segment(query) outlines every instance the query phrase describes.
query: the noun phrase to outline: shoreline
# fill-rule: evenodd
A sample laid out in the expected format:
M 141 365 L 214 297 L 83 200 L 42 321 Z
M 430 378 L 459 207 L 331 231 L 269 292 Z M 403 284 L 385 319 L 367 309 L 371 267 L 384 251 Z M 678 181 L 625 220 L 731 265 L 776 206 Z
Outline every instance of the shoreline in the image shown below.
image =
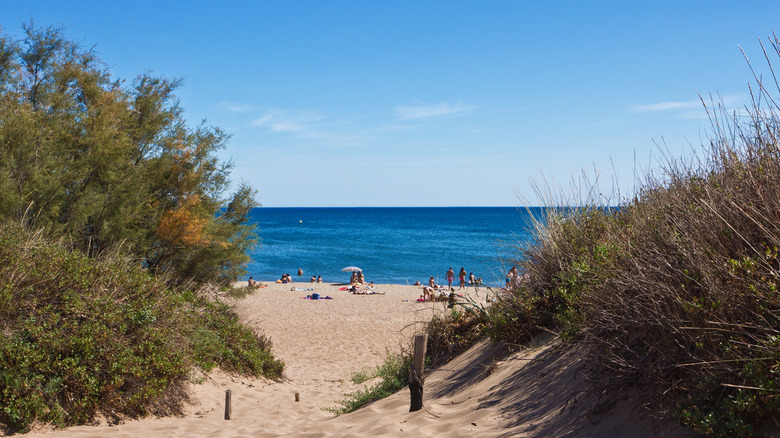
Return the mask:
M 425 325 L 433 316 L 447 313 L 446 302 L 417 302 L 423 292 L 423 287 L 394 284 L 374 284 L 373 294 L 356 294 L 342 289 L 349 286 L 342 283 L 293 283 L 265 283 L 246 299 L 227 300 L 245 323 L 258 328 L 272 340 L 274 354 L 285 361 L 285 373 L 291 380 L 311 378 L 311 367 L 315 366 L 328 379 L 347 379 L 350 372 L 381 365 L 388 352 L 396 353 L 409 346 L 414 334 L 422 331 Z M 465 295 L 484 300 L 486 288 L 482 287 L 476 291 L 472 287 Z M 326 364 L 318 344 L 325 339 L 330 343 Z M 332 299 L 304 299 L 315 293 Z M 300 331 L 300 336 L 292 335 L 289 330 Z M 246 282 L 233 283 L 241 288 Z M 340 357 L 332 357 L 333 352 Z

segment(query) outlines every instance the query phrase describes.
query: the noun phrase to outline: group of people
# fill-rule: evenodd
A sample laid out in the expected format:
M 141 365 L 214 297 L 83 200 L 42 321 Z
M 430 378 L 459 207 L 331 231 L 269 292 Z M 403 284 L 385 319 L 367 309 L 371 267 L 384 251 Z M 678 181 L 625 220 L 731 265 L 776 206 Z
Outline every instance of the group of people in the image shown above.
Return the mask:
M 453 299 L 455 289 L 451 286 L 456 277 L 454 271 L 451 266 L 444 275 L 447 282 L 447 286 L 440 285 L 436 284 L 435 277 L 431 276 L 428 281 L 428 285 L 423 287 L 423 293 L 417 301 L 425 302 L 434 301 L 449 301 Z M 466 280 L 468 277 L 468 282 L 476 288 L 482 283 L 481 278 L 476 278 L 472 272 L 467 274 L 465 268 L 462 267 L 458 274 L 458 278 L 460 285 L 460 290 L 466 289 Z M 419 281 L 414 284 L 419 287 L 421 284 Z
M 293 281 L 291 275 L 288 273 L 284 273 L 281 277 L 276 283 L 292 283 Z M 310 280 L 310 283 L 323 283 L 321 276 L 315 276 L 313 275 Z M 299 268 L 297 274 L 299 277 L 303 275 L 303 271 Z M 250 279 L 251 281 L 251 276 Z
M 458 277 L 460 284 L 459 290 L 462 290 L 466 288 L 466 280 L 468 277 L 468 284 L 476 288 L 482 284 L 482 278 L 475 277 L 473 273 L 469 273 L 467 278 L 466 269 L 462 267 L 459 272 Z M 450 290 L 454 290 L 452 284 L 455 278 L 455 274 L 451 266 L 445 274 L 445 278 L 448 284 L 447 288 Z M 435 284 L 435 278 L 431 276 L 428 283 L 428 287 L 435 289 L 443 288 L 445 286 Z M 420 286 L 421 284 L 418 280 L 414 286 Z
M 364 276 L 362 272 L 363 271 L 353 271 L 350 280 L 350 285 L 364 284 L 365 282 Z
M 461 267 L 461 268 L 458 274 L 458 278 L 460 286 L 458 290 L 462 290 L 466 289 L 466 280 L 467 276 L 465 268 Z M 468 273 L 468 278 L 469 284 L 477 288 L 482 282 L 482 278 L 476 278 L 473 273 Z M 445 277 L 448 283 L 448 287 L 452 290 L 452 283 L 454 280 L 454 272 L 451 266 L 447 272 L 446 271 Z
M 421 294 L 417 301 L 420 302 L 428 302 L 443 301 L 447 301 L 449 295 L 442 289 L 435 289 L 429 286 L 425 286 L 423 289 L 423 294 Z
M 366 295 L 381 294 L 385 294 L 383 293 L 377 292 L 373 290 L 374 284 L 373 282 L 369 283 L 369 284 L 362 288 L 355 284 L 348 287 L 347 290 L 357 295 Z
M 466 281 L 468 277 L 468 284 L 477 288 L 482 284 L 482 277 L 476 278 L 472 272 L 467 274 L 465 269 L 462 266 L 458 274 L 459 286 L 459 290 L 466 290 Z M 428 284 L 424 289 L 426 297 L 434 292 L 444 288 L 444 285 L 437 285 L 433 276 L 430 276 Z M 351 276 L 349 284 L 353 286 L 366 283 L 362 271 L 354 271 Z M 513 266 L 509 271 L 506 278 L 506 284 L 508 288 L 519 280 L 516 266 Z M 451 266 L 444 275 L 447 282 L 447 290 L 454 291 L 452 284 L 455 279 L 455 272 Z M 284 273 L 276 283 L 293 283 L 290 273 Z M 313 276 L 310 278 L 310 283 L 323 283 L 321 276 Z M 249 277 L 249 286 L 253 286 L 258 283 Z M 302 269 L 298 269 L 298 276 L 302 276 Z M 422 285 L 418 280 L 414 285 L 419 286 Z

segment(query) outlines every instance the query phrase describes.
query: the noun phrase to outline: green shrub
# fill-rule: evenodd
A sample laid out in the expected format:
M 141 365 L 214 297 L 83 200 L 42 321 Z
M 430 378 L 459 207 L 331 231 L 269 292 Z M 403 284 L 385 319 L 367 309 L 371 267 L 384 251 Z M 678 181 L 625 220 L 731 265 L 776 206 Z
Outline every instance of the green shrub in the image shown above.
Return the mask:
M 180 411 L 182 386 L 193 366 L 208 369 L 219 366 L 229 371 L 256 376 L 279 378 L 283 364 L 271 355 L 269 342 L 238 322 L 236 315 L 223 303 L 209 301 L 201 294 L 190 290 L 170 288 L 166 283 L 114 253 L 92 260 L 19 225 L 0 224 L 0 391 L 0 422 L 14 430 L 25 431 L 34 420 L 61 426 L 88 422 L 98 411 L 108 416 L 142 416 L 150 413 L 167 414 Z
M 345 394 L 346 398 L 339 402 L 340 407 L 326 408 L 325 410 L 337 414 L 342 414 L 352 412 L 372 402 L 386 397 L 402 389 L 408 385 L 408 380 L 411 367 L 411 357 L 407 355 L 395 355 L 388 351 L 385 361 L 372 372 L 362 370 L 353 375 L 352 381 L 366 381 L 377 377 L 381 379 L 378 383 L 368 388 Z

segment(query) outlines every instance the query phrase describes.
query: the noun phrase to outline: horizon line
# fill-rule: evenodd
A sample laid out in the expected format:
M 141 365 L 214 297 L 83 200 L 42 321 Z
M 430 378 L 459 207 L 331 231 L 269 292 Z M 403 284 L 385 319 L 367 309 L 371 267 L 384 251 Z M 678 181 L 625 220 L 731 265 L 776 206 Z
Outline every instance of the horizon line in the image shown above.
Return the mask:
M 489 205 L 464 205 L 460 206 L 456 205 L 446 206 L 438 206 L 434 205 L 430 206 L 405 206 L 401 205 L 379 206 L 279 206 L 262 205 L 253 208 L 528 208 L 533 208 L 537 206 Z

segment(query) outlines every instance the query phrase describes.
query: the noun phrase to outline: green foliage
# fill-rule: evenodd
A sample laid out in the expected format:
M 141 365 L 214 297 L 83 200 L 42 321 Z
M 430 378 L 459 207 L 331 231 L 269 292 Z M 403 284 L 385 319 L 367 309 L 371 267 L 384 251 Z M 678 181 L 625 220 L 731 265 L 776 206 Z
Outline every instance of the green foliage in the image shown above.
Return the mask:
M 275 379 L 281 376 L 284 363 L 274 358 L 271 352 L 271 344 L 268 339 L 239 322 L 238 317 L 226 303 L 210 301 L 202 296 L 198 296 L 191 301 L 196 306 L 197 312 L 192 316 L 198 320 L 192 321 L 194 329 L 191 336 L 192 349 L 191 353 L 196 365 L 207 371 L 217 366 L 226 371 L 255 376 L 264 376 Z
M 237 287 L 224 287 L 223 290 L 226 296 L 232 299 L 237 299 L 235 300 L 243 299 L 256 293 L 259 289 L 258 284 L 253 286 L 248 286 L 239 288 Z
M 269 342 L 238 322 L 236 315 L 223 303 L 213 302 L 190 290 L 169 288 L 164 282 L 116 254 L 109 254 L 93 259 L 46 239 L 41 232 L 31 233 L 21 226 L 6 224 L 0 226 L 0 382 L 0 423 L 24 432 L 34 420 L 61 426 L 88 422 L 95 414 L 141 416 L 150 413 L 176 413 L 181 407 L 181 387 L 193 365 L 208 370 L 217 365 L 226 370 L 256 376 L 279 378 L 283 364 L 271 355 Z
M 689 426 L 700 435 L 718 437 L 749 437 L 753 435 L 753 424 L 759 421 L 761 415 L 765 415 L 777 406 L 776 397 L 768 397 L 762 396 L 753 389 L 739 389 L 725 393 L 715 386 L 716 382 L 710 380 L 701 385 L 680 403 L 677 414 L 683 423 Z M 768 401 L 769 405 L 762 405 Z
M 426 360 L 432 367 L 436 367 L 448 361 L 455 356 L 465 351 L 475 343 L 484 333 L 487 320 L 487 313 L 484 308 L 471 301 L 455 303 L 460 310 L 453 308 L 451 312 L 443 317 L 434 316 L 424 329 L 428 336 Z
M 371 373 L 364 370 L 359 371 L 352 379 L 354 383 L 363 382 L 377 377 L 382 380 L 372 387 L 346 394 L 346 399 L 339 402 L 340 407 L 326 408 L 325 410 L 337 414 L 342 414 L 352 412 L 372 402 L 386 397 L 406 387 L 408 383 L 408 379 L 411 367 L 411 357 L 402 355 L 397 355 L 391 354 L 388 350 L 386 358 L 383 364 L 379 366 Z
M 255 190 L 243 183 L 230 199 L 223 199 L 230 165 L 218 162 L 216 155 L 229 137 L 216 127 L 189 127 L 174 94 L 181 82 L 143 74 L 129 84 L 114 78 L 93 52 L 65 39 L 60 28 L 38 28 L 28 23 L 23 40 L 15 41 L 0 31 L 0 295 L 0 422 L 23 431 L 35 420 L 61 425 L 85 423 L 99 411 L 109 416 L 175 412 L 180 404 L 179 391 L 193 365 L 207 370 L 217 366 L 233 372 L 279 378 L 283 364 L 272 357 L 268 340 L 242 325 L 226 305 L 207 299 L 197 291 L 168 286 L 168 279 L 226 283 L 242 273 L 248 251 L 257 241 L 254 229 L 246 224 L 247 214 L 255 205 Z M 44 230 L 34 234 L 18 223 Z
M 359 384 L 367 381 L 371 379 L 376 377 L 375 370 L 372 370 L 366 368 L 353 372 L 350 376 L 350 381 L 355 384 Z
M 229 281 L 242 274 L 248 251 L 257 241 L 253 228 L 245 224 L 247 212 L 255 205 L 253 188 L 243 184 L 229 200 L 221 197 L 227 188 L 230 165 L 217 161 L 216 152 L 225 147 L 228 136 L 218 128 L 202 125 L 190 128 L 174 93 L 182 82 L 143 74 L 129 84 L 115 79 L 94 53 L 66 40 L 59 28 L 37 28 L 28 23 L 23 40 L 13 41 L 8 35 L 0 34 L 0 218 L 14 218 L 68 237 L 74 246 L 93 256 L 121 244 L 152 271 L 202 281 Z
M 434 317 L 427 325 L 425 332 L 429 335 L 425 363 L 426 367 L 434 367 L 446 362 L 454 356 L 466 350 L 481 336 L 484 325 L 485 311 L 472 302 L 455 304 L 460 308 L 453 308 L 445 318 Z M 350 378 L 353 383 L 358 384 L 377 378 L 382 379 L 377 383 L 367 388 L 346 394 L 346 399 L 339 402 L 340 407 L 329 408 L 325 410 L 337 414 L 342 414 L 354 411 L 372 402 L 389 396 L 407 386 L 413 358 L 408 354 L 392 354 L 388 351 L 384 363 L 374 369 L 362 369 L 353 373 Z
M 497 301 L 488 311 L 488 324 L 485 331 L 494 339 L 518 343 L 527 341 L 543 331 L 552 329 L 558 331 L 566 340 L 578 337 L 580 325 L 589 315 L 589 308 L 582 303 L 585 294 L 596 285 L 601 284 L 614 268 L 616 263 L 626 256 L 626 252 L 612 241 L 612 223 L 619 212 L 595 207 L 588 208 L 560 210 L 552 208 L 547 212 L 546 223 L 539 228 L 536 243 L 526 248 L 523 261 L 518 263 L 526 274 L 511 290 L 496 293 Z
M 487 314 L 487 310 L 470 299 L 456 304 L 443 318 L 435 317 L 426 325 L 425 332 L 429 335 L 425 362 L 428 367 L 440 365 L 470 347 L 482 334 Z M 381 378 L 380 382 L 365 389 L 346 394 L 346 399 L 339 402 L 341 407 L 328 408 L 327 411 L 338 414 L 349 413 L 377 400 L 387 397 L 407 386 L 413 357 L 408 354 L 393 355 L 388 350 L 385 362 L 374 370 L 362 369 L 352 374 L 350 379 L 355 385 L 376 378 Z

